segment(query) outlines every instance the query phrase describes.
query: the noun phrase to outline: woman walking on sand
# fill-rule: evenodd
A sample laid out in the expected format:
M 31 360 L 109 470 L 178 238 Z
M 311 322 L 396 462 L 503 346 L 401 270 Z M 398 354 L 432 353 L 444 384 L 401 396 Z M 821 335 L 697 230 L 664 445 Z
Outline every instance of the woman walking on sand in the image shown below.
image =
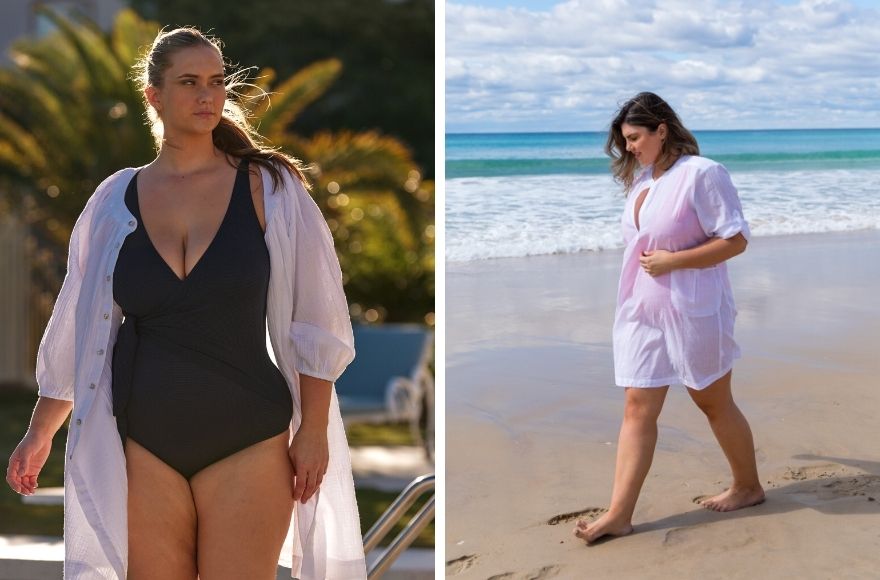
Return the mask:
M 6 480 L 17 493 L 32 495 L 55 434 L 72 410 L 65 468 L 65 578 L 136 580 L 160 578 L 168 580 L 275 579 L 278 563 L 292 567 L 292 576 L 310 580 L 366 578 L 348 448 L 333 384 L 354 356 L 352 333 L 338 262 L 326 222 L 307 191 L 299 161 L 261 146 L 236 103 L 226 99 L 238 75 L 226 76 L 220 43 L 187 26 L 159 34 L 136 68 L 157 142 L 158 157 L 145 167 L 123 169 L 105 180 L 88 200 L 72 231 L 66 276 L 37 354 L 38 401 L 27 433 L 10 458 Z M 276 358 L 275 365 L 266 348 L 266 324 Z
M 612 122 L 605 150 L 611 158 L 615 180 L 622 183 L 627 194 L 622 223 L 625 246 L 613 332 L 615 383 L 625 388 L 625 409 L 619 439 L 612 497 L 608 512 L 592 523 L 578 521 L 573 533 L 590 543 L 605 535 L 620 536 L 633 532 L 631 520 L 640 491 L 651 464 L 657 438 L 657 421 L 670 383 L 682 383 L 706 417 L 732 469 L 733 482 L 727 490 L 700 503 L 714 511 L 730 511 L 764 502 L 764 493 L 758 478 L 753 441 L 749 425 L 731 397 L 732 362 L 741 355 L 732 335 L 736 311 L 724 261 L 744 252 L 750 234 L 735 188 L 725 167 L 700 155 L 697 142 L 663 98 L 645 91 L 626 102 Z

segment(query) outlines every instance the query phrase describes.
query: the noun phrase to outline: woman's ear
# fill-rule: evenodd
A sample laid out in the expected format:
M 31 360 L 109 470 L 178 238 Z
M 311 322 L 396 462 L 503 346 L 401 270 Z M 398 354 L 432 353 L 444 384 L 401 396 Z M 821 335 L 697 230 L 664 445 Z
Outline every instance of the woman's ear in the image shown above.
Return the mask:
M 666 138 L 668 133 L 668 128 L 666 124 L 662 123 L 658 126 L 657 130 L 661 139 L 661 141 L 665 141 Z
M 159 96 L 159 92 L 154 86 L 148 86 L 144 89 L 144 93 L 148 103 L 158 112 L 161 112 L 161 101 Z

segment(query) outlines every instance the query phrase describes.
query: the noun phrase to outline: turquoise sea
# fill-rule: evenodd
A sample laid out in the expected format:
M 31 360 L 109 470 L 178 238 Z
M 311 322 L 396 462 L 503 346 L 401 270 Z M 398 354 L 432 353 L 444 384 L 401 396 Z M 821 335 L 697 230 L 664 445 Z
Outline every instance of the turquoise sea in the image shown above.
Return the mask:
M 608 157 L 603 153 L 606 132 L 561 133 L 446 134 L 446 259 L 453 261 L 596 250 L 621 246 L 619 220 L 623 201 L 621 189 L 610 177 Z M 745 212 L 755 236 L 880 228 L 880 129 L 803 129 L 797 130 L 694 131 L 703 155 L 725 164 L 738 188 Z

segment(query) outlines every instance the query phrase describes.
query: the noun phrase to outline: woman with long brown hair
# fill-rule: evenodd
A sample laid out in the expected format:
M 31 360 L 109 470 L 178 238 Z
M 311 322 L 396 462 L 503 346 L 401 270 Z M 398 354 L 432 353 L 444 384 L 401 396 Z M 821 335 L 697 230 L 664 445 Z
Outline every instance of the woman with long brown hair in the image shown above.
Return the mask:
M 6 480 L 17 493 L 33 494 L 53 436 L 73 408 L 65 469 L 65 578 L 274 579 L 278 562 L 291 566 L 293 576 L 306 579 L 366 577 L 348 450 L 333 384 L 354 356 L 352 333 L 338 262 L 328 227 L 311 195 L 299 161 L 261 145 L 231 95 L 240 78 L 227 75 L 219 42 L 187 26 L 159 34 L 136 68 L 159 152 L 149 165 L 121 170 L 101 183 L 77 219 L 71 236 L 68 271 L 39 348 L 36 370 L 40 394 L 28 431 L 10 459 Z M 267 325 L 275 360 L 267 351 Z
M 684 384 L 691 397 L 705 415 L 732 469 L 733 481 L 729 489 L 700 503 L 715 511 L 729 511 L 761 503 L 765 496 L 758 478 L 753 440 L 749 425 L 731 397 L 732 362 L 741 355 L 732 333 L 736 311 L 725 262 L 744 251 L 750 234 L 736 190 L 725 167 L 700 155 L 698 144 L 670 106 L 656 94 L 643 92 L 624 103 L 612 122 L 606 146 L 616 181 L 622 184 L 627 195 L 622 221 L 625 246 L 613 332 L 615 383 L 625 389 L 625 411 L 619 438 L 612 499 L 608 511 L 594 522 L 578 521 L 573 533 L 591 543 L 604 535 L 619 536 L 632 533 L 632 516 L 643 483 L 650 467 L 657 438 L 657 421 L 670 383 Z

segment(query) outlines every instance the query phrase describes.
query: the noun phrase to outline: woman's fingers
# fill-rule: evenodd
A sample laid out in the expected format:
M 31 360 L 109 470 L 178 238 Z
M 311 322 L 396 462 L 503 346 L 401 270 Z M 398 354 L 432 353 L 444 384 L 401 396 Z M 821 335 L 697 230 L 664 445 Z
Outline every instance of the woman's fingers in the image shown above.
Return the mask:
M 293 484 L 293 497 L 294 501 L 298 501 L 302 496 L 305 489 L 306 481 L 305 474 L 300 474 L 296 468 L 294 470 Z
M 326 471 L 326 467 L 316 467 L 295 469 L 295 479 L 294 492 L 293 496 L 295 501 L 300 501 L 304 503 L 310 499 L 319 489 Z
M 14 454 L 9 463 L 7 470 L 6 481 L 15 492 L 20 494 L 29 495 L 33 493 L 37 486 L 37 474 L 29 475 L 27 473 L 28 469 L 26 463 L 21 459 L 19 454 Z
M 301 501 L 304 503 L 312 496 L 316 488 L 316 475 L 314 471 L 309 471 L 306 475 L 306 484 Z
M 21 493 L 21 489 L 19 471 L 19 466 L 20 460 L 17 454 L 14 454 L 10 459 L 7 469 L 6 480 L 10 487 L 17 493 Z

